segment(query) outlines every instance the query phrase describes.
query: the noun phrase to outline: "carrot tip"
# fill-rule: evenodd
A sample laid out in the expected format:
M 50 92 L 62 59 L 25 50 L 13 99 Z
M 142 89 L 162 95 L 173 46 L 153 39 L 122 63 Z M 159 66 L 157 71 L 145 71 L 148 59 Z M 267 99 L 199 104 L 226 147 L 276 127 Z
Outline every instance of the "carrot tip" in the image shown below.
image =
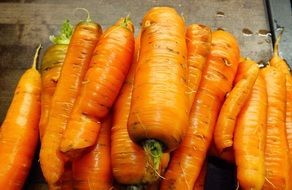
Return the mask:
M 86 12 L 87 14 L 86 22 L 91 22 L 90 14 L 88 10 L 85 8 L 81 8 L 79 7 L 74 9 L 74 13 L 76 13 L 76 11 L 81 10 Z
M 40 50 L 42 47 L 42 46 L 40 43 L 37 48 L 34 56 L 33 63 L 31 68 L 36 69 L 37 62 L 39 57 Z

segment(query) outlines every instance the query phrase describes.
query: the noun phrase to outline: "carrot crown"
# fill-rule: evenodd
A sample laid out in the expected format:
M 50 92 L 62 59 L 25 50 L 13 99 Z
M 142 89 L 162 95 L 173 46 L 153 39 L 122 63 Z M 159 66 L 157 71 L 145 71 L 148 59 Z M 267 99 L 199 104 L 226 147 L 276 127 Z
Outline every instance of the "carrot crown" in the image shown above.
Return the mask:
M 130 31 L 130 32 L 134 32 L 134 29 L 133 24 L 131 20 L 129 14 L 127 17 L 123 18 L 122 19 L 122 20 L 119 25 L 124 28 Z
M 73 31 L 73 27 L 70 23 L 68 19 L 66 19 L 63 24 L 59 33 L 57 36 L 51 35 L 49 38 L 52 43 L 57 44 L 62 44 L 66 45 L 69 44 L 71 36 L 72 36 Z

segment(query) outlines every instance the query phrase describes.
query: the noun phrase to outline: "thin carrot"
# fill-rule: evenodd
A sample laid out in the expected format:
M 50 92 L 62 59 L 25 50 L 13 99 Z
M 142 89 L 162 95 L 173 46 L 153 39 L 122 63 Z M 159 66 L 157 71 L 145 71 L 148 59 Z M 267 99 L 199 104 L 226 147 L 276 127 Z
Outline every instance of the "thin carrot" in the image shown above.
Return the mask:
M 85 76 L 80 93 L 77 99 L 61 142 L 60 150 L 70 157 L 73 158 L 80 156 L 83 151 L 87 148 L 94 145 L 100 128 L 100 120 L 107 115 L 120 90 L 129 68 L 134 51 L 134 44 L 133 25 L 130 19 L 128 18 L 122 18 L 118 21 L 103 34 L 96 47 L 90 64 L 91 65 Z
M 109 115 L 102 123 L 101 129 L 99 134 L 98 139 L 96 144 L 90 152 L 84 155 L 79 159 L 73 160 L 73 190 L 108 190 L 112 188 L 112 175 L 110 157 L 110 140 L 111 122 L 111 118 Z
M 198 88 L 201 77 L 208 55 L 210 51 L 211 41 L 211 31 L 209 27 L 199 24 L 191 24 L 187 29 L 186 36 L 187 50 L 188 48 L 187 55 L 188 74 L 189 100 L 190 109 L 192 105 Z
M 267 113 L 267 98 L 266 83 L 261 72 L 260 72 L 256 81 L 249 96 L 241 110 L 238 116 L 234 133 L 234 147 L 235 157 L 237 168 L 237 178 L 239 182 L 240 187 L 244 189 L 250 189 L 261 190 L 263 186 L 265 179 L 265 175 L 264 154 L 266 133 Z M 253 64 L 252 62 L 244 62 L 240 65 L 239 70 L 245 70 L 241 68 L 249 68 L 248 63 Z
M 291 167 L 290 171 L 290 175 L 291 179 L 289 180 L 289 184 L 290 190 L 292 187 L 292 77 L 290 71 L 291 71 L 287 63 L 284 59 L 280 57 L 279 52 L 279 45 L 284 29 L 282 29 L 274 45 L 274 50 L 272 58 L 270 61 L 270 65 L 275 67 L 279 69 L 281 72 L 285 73 L 286 81 L 286 119 L 285 123 L 286 129 L 286 133 L 288 142 L 290 162 L 290 167 Z
M 75 101 L 79 91 L 83 79 L 91 58 L 94 49 L 101 33 L 101 27 L 97 24 L 93 22 L 88 17 L 87 21 L 80 22 L 76 27 L 71 38 L 58 83 L 54 94 L 52 100 L 50 112 L 45 134 L 44 135 L 42 141 L 40 153 L 40 163 L 45 178 L 49 185 L 54 185 L 59 183 L 64 170 L 65 156 L 59 151 L 59 147 L 62 136 L 65 129 Z
M 241 64 L 245 64 L 245 62 L 253 62 L 250 66 L 248 70 L 242 77 L 235 85 L 225 100 L 218 116 L 214 133 L 214 141 L 219 153 L 222 153 L 224 149 L 233 146 L 233 134 L 237 116 L 242 108 L 250 93 L 258 75 L 259 69 L 258 65 L 254 61 L 247 59 Z
M 40 139 L 42 139 L 47 123 L 51 102 L 60 74 L 62 65 L 64 61 L 66 54 L 68 46 L 73 30 L 73 28 L 69 21 L 70 20 L 65 20 L 58 36 L 50 36 L 50 40 L 54 43 L 45 52 L 42 60 L 41 69 L 42 86 L 41 101 L 41 114 L 40 121 L 39 125 Z
M 267 85 L 268 104 L 267 113 L 267 123 L 265 153 L 265 166 L 266 170 L 265 175 L 265 180 L 263 189 L 275 189 L 288 190 L 289 172 L 289 167 L 288 144 L 286 135 L 285 124 L 286 100 L 286 94 L 285 75 L 280 71 L 274 67 L 267 65 L 263 70 L 264 77 Z
M 128 129 L 129 135 L 132 140 L 141 144 L 147 154 L 151 155 L 154 165 L 154 171 L 158 171 L 160 166 L 160 160 L 163 151 L 168 152 L 176 149 L 181 142 L 187 128 L 188 116 L 188 95 L 187 97 L 186 53 L 185 28 L 183 19 L 173 8 L 165 7 L 156 7 L 151 9 L 145 14 L 142 24 L 141 45 L 137 70 L 134 81 L 134 85 L 128 122 Z
M 199 174 L 206 156 L 206 154 L 212 140 L 216 119 L 227 92 L 231 90 L 233 81 L 237 70 L 239 59 L 239 47 L 234 37 L 230 33 L 223 31 L 216 31 L 212 33 L 212 44 L 206 67 L 204 70 L 203 75 L 190 115 L 189 127 L 187 133 L 178 149 L 172 154 L 172 158 L 160 187 L 161 190 L 178 189 L 192 190 L 195 182 Z
M 205 180 L 207 172 L 207 165 L 206 161 L 203 165 L 203 167 L 202 167 L 199 175 L 195 183 L 193 190 L 204 190 L 205 182 Z
M 17 190 L 22 188 L 30 169 L 38 141 L 38 124 L 40 116 L 40 105 L 41 83 L 41 78 L 40 74 L 36 69 L 37 59 L 41 45 L 37 49 L 32 67 L 23 74 L 17 86 L 10 106 L 4 121 L 1 127 L 0 144 L 0 161 L 1 165 L 0 170 L 0 189 L 11 190 Z

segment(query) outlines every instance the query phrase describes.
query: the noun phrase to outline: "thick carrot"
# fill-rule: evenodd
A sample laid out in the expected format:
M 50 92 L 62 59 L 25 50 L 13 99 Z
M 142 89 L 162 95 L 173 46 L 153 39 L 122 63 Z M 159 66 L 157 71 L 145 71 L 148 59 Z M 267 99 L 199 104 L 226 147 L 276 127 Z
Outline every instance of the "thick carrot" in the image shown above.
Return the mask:
M 165 7 L 156 7 L 149 10 L 145 15 L 142 22 L 141 45 L 137 70 L 134 81 L 134 85 L 131 103 L 130 113 L 128 121 L 128 130 L 130 138 L 135 142 L 140 143 L 144 148 L 147 154 L 151 155 L 152 159 L 155 164 L 154 170 L 159 170 L 161 156 L 163 151 L 168 152 L 176 149 L 181 142 L 186 130 L 188 121 L 188 97 L 186 93 L 187 89 L 187 78 L 186 53 L 185 28 L 183 19 L 177 13 L 173 8 Z
M 205 182 L 205 180 L 207 172 L 207 165 L 206 161 L 203 165 L 203 167 L 202 167 L 199 175 L 195 183 L 193 190 L 204 190 Z
M 81 86 L 82 81 L 89 64 L 92 54 L 101 33 L 101 27 L 97 24 L 87 19 L 87 21 L 80 22 L 76 27 L 71 38 L 58 83 L 54 94 L 52 100 L 46 131 L 43 137 L 40 152 L 40 163 L 45 178 L 49 185 L 53 185 L 58 183 L 64 171 L 65 156 L 59 151 L 59 147 L 62 136 L 65 129 L 75 101 Z
M 41 101 L 41 114 L 40 121 L 39 125 L 40 139 L 42 139 L 47 123 L 51 102 L 60 74 L 62 65 L 64 61 L 66 54 L 69 42 L 73 31 L 73 27 L 69 22 L 69 20 L 65 20 L 65 21 L 58 36 L 50 36 L 50 40 L 54 43 L 45 52 L 42 60 L 41 69 L 42 86 Z
M 191 24 L 187 29 L 186 36 L 187 50 L 187 57 L 188 73 L 189 101 L 190 109 L 192 105 L 198 88 L 201 77 L 208 55 L 210 51 L 211 41 L 211 31 L 209 27 L 199 24 Z
M 79 159 L 73 160 L 73 190 L 108 190 L 112 188 L 112 175 L 110 157 L 110 144 L 111 118 L 109 115 L 102 123 L 101 129 L 99 134 L 98 139 L 96 144 L 90 152 L 84 155 Z
M 60 150 L 72 158 L 78 157 L 87 148 L 94 145 L 100 128 L 100 120 L 107 115 L 120 90 L 128 71 L 134 51 L 134 44 L 133 25 L 129 18 L 122 18 L 105 32 L 101 37 L 94 51 L 89 70 L 87 72 L 79 95 L 74 106 L 69 122 L 62 139 L 60 147 Z
M 253 62 L 250 66 L 248 70 L 242 77 L 235 85 L 225 100 L 218 116 L 214 133 L 214 141 L 219 153 L 222 153 L 224 149 L 233 146 L 233 136 L 236 120 L 237 117 L 246 100 L 247 100 L 258 75 L 259 69 L 257 64 L 251 60 L 247 59 L 241 64 L 245 64 L 245 62 Z
M 231 90 L 233 81 L 235 76 L 239 60 L 239 47 L 234 37 L 230 33 L 223 31 L 216 31 L 212 33 L 212 42 L 211 49 L 199 88 L 193 105 L 191 111 L 188 131 L 181 144 L 177 150 L 172 154 L 172 158 L 160 187 L 162 189 L 181 189 L 192 190 L 195 182 L 199 174 L 206 156 L 206 154 L 212 140 L 216 119 L 227 92 Z
M 279 69 L 281 72 L 285 73 L 286 81 L 286 119 L 285 123 L 286 129 L 286 133 L 288 142 L 290 162 L 290 167 L 292 167 L 292 78 L 290 71 L 290 69 L 288 65 L 284 59 L 280 57 L 279 52 L 279 44 L 283 33 L 283 29 L 277 38 L 277 39 L 274 45 L 274 50 L 272 58 L 270 61 L 270 65 L 275 67 Z M 289 181 L 290 189 L 292 188 L 292 168 L 290 170 L 290 177 L 291 177 Z
M 285 75 L 280 71 L 274 67 L 267 65 L 263 70 L 264 77 L 267 85 L 268 104 L 267 113 L 267 127 L 266 134 L 265 157 L 265 166 L 266 170 L 265 175 L 265 180 L 263 189 L 275 189 L 288 190 L 289 172 L 288 141 L 287 140 L 285 126 L 286 99 L 286 94 Z
M 234 133 L 234 147 L 235 157 L 237 168 L 237 178 L 239 182 L 240 187 L 244 189 L 253 189 L 258 190 L 262 189 L 264 183 L 265 177 L 264 153 L 266 133 L 267 113 L 267 98 L 266 83 L 261 72 L 260 72 L 256 81 L 249 96 L 241 110 L 238 116 Z M 248 62 L 243 62 L 243 64 L 240 64 L 239 70 L 245 70 L 241 68 L 249 68 Z
M 17 190 L 22 188 L 30 169 L 38 141 L 38 126 L 40 115 L 40 105 L 41 83 L 41 78 L 40 74 L 36 69 L 36 64 L 39 51 L 42 46 L 39 46 L 35 55 L 32 67 L 23 74 L 17 86 L 10 106 L 4 121 L 1 127 L 0 144 L 0 161 L 1 165 L 0 170 L 0 190 Z

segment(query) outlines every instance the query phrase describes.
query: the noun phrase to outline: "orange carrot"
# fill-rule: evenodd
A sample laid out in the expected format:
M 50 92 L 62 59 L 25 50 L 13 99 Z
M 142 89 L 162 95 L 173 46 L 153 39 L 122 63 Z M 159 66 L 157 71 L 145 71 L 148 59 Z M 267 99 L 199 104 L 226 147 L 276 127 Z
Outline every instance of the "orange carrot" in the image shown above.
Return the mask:
M 73 30 L 72 25 L 66 19 L 58 36 L 50 36 L 50 40 L 54 43 L 45 52 L 42 60 L 41 69 L 42 86 L 41 101 L 41 114 L 40 121 L 39 125 L 40 139 L 42 139 L 47 123 L 51 102 L 60 74 L 62 65 L 64 61 L 68 46 Z
M 135 76 L 130 112 L 128 122 L 128 130 L 130 138 L 135 142 L 140 143 L 151 158 L 155 165 L 153 169 L 159 171 L 161 157 L 163 151 L 168 152 L 176 149 L 181 142 L 187 127 L 188 117 L 188 112 L 187 79 L 186 51 L 185 30 L 184 21 L 173 8 L 165 7 L 156 7 L 149 10 L 145 15 L 143 19 L 142 25 L 141 42 L 139 58 L 137 69 Z
M 237 168 L 237 178 L 239 182 L 240 187 L 244 189 L 262 189 L 264 182 L 265 176 L 264 153 L 266 132 L 267 114 L 267 98 L 266 83 L 261 72 L 260 72 L 256 81 L 249 96 L 240 112 L 238 116 L 236 125 L 234 133 L 234 149 Z M 254 64 L 251 62 L 244 62 L 240 65 L 239 70 L 245 70 L 241 68 L 249 68 L 249 63 Z
M 192 105 L 197 91 L 203 70 L 204 67 L 207 59 L 207 57 L 210 51 L 211 41 L 211 31 L 209 27 L 199 24 L 192 24 L 187 28 L 186 37 L 187 47 L 188 51 L 187 56 L 188 74 L 188 78 L 189 96 L 189 101 L 190 109 Z
M 195 183 L 193 190 L 204 190 L 205 182 L 205 180 L 207 172 L 207 165 L 206 161 L 203 165 L 203 167 L 202 167 L 199 175 Z
M 182 143 L 176 151 L 172 154 L 172 158 L 165 175 L 165 179 L 161 183 L 160 189 L 179 189 L 192 190 L 195 182 L 199 174 L 206 156 L 206 154 L 212 140 L 216 119 L 227 92 L 231 90 L 233 81 L 235 76 L 239 60 L 239 47 L 234 37 L 230 33 L 223 31 L 216 31 L 212 33 L 212 42 L 211 49 L 199 88 L 193 105 L 191 111 L 188 131 Z
M 17 190 L 22 188 L 30 169 L 38 141 L 38 125 L 40 113 L 41 75 L 36 69 L 36 65 L 37 59 L 41 46 L 39 46 L 35 55 L 32 67 L 23 74 L 17 86 L 10 106 L 4 121 L 1 127 L 0 144 L 0 161 L 1 165 L 0 170 L 0 190 Z
M 286 100 L 286 92 L 285 77 L 284 73 L 273 67 L 269 65 L 263 69 L 264 76 L 267 86 L 268 103 L 267 114 L 267 127 L 266 134 L 265 157 L 265 166 L 266 170 L 265 175 L 265 180 L 263 189 L 275 189 L 288 190 L 289 170 L 288 144 L 286 135 L 285 124 Z
M 101 128 L 96 145 L 93 148 L 90 152 L 84 155 L 79 159 L 73 160 L 73 190 L 108 190 L 112 188 L 112 176 L 110 158 L 110 140 L 111 122 L 111 118 L 109 115 L 103 122 Z
M 259 69 L 258 65 L 254 61 L 247 59 L 241 64 L 245 64 L 245 62 L 253 62 L 250 66 L 247 72 L 242 77 L 235 85 L 229 94 L 224 102 L 219 115 L 217 119 L 216 125 L 214 133 L 214 141 L 219 153 L 222 153 L 224 149 L 233 146 L 233 134 L 237 116 L 239 113 L 250 93 L 258 75 Z
M 91 60 L 91 66 L 87 72 L 79 95 L 74 106 L 69 122 L 60 145 L 60 150 L 72 158 L 78 157 L 87 148 L 95 144 L 100 127 L 100 120 L 107 115 L 120 90 L 129 68 L 134 51 L 134 44 L 133 25 L 129 18 L 122 18 L 113 26 L 108 29 L 101 37 L 94 51 L 94 54 Z
M 292 77 L 290 71 L 290 69 L 288 65 L 284 59 L 280 57 L 279 52 L 279 44 L 283 33 L 283 29 L 277 38 L 277 39 L 274 45 L 274 52 L 271 60 L 270 61 L 271 66 L 278 68 L 281 72 L 285 73 L 286 83 L 286 119 L 285 123 L 286 129 L 286 133 L 288 142 L 290 162 L 290 168 L 291 166 L 290 172 L 289 187 L 287 188 L 291 189 L 292 187 Z
M 43 137 L 40 152 L 40 163 L 45 178 L 49 185 L 53 185 L 58 183 L 64 171 L 65 156 L 59 151 L 59 147 L 62 136 L 65 129 L 75 101 L 81 86 L 82 81 L 89 64 L 92 54 L 101 33 L 101 27 L 97 24 L 93 22 L 88 18 L 87 21 L 80 22 L 76 27 L 71 38 L 58 83 L 54 94 L 52 100 L 46 131 Z

